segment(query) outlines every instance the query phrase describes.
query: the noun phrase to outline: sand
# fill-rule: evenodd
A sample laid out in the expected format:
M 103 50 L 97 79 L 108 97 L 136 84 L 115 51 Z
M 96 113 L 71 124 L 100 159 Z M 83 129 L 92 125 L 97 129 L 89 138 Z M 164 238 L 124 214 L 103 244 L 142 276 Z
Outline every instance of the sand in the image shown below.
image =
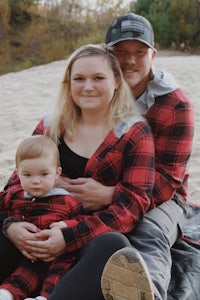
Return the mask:
M 10 73 L 0 76 L 0 169 L 0 190 L 2 190 L 7 180 L 14 168 L 14 159 L 16 148 L 22 139 L 30 135 L 38 122 L 43 116 L 51 110 L 54 101 L 58 95 L 60 84 L 64 74 L 66 62 L 63 60 L 35 67 L 15 73 Z M 170 55 L 167 53 L 162 53 L 155 58 L 155 65 L 172 73 L 180 84 L 191 101 L 194 107 L 195 113 L 195 131 L 192 155 L 188 165 L 188 169 L 190 173 L 189 186 L 189 195 L 188 200 L 193 202 L 200 203 L 200 170 L 200 156 L 199 152 L 200 144 L 200 100 L 200 56 L 194 55 L 182 55 L 175 53 Z

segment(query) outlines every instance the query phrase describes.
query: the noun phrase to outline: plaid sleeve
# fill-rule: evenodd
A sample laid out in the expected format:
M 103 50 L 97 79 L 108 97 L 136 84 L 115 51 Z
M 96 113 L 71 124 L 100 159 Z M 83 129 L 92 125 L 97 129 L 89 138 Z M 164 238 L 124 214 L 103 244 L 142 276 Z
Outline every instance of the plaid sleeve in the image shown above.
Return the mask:
M 182 91 L 179 89 L 167 96 L 159 97 L 154 105 L 152 110 L 150 110 L 146 116 L 151 126 L 155 141 L 156 171 L 155 181 L 152 198 L 152 203 L 158 205 L 172 198 L 175 192 L 180 193 L 186 200 L 187 192 L 187 184 L 188 174 L 186 169 L 187 163 L 191 154 L 194 129 L 194 118 L 192 106 Z
M 33 135 L 37 135 L 44 134 L 44 132 L 46 128 L 45 123 L 45 119 L 48 117 L 44 117 L 44 118 L 40 120 L 40 121 L 37 125 L 35 129 L 33 131 Z
M 14 170 L 13 172 L 8 180 L 7 184 L 5 185 L 4 190 L 0 192 L 0 225 L 2 230 L 3 221 L 8 218 L 14 215 L 12 210 L 11 209 L 12 202 L 13 198 L 15 198 L 22 190 L 20 182 L 16 172 Z
M 1 191 L 0 194 L 0 227 L 2 230 L 3 221 L 8 218 L 13 216 L 20 219 L 20 216 L 11 209 L 12 204 L 12 200 L 20 195 L 21 197 L 22 193 L 22 189 L 20 184 L 14 184 L 16 185 L 11 185 L 11 188 L 6 191 Z
M 104 233 L 113 231 L 117 232 L 126 233 L 132 230 L 136 224 L 141 218 L 145 212 L 149 209 L 151 194 L 154 182 L 154 144 L 152 135 L 148 126 L 143 122 L 138 122 L 129 132 L 125 134 L 119 143 L 102 158 L 97 165 L 98 170 L 94 171 L 93 176 L 100 177 L 104 174 L 104 181 L 106 176 L 113 186 L 115 180 L 115 189 L 113 197 L 113 201 L 111 205 L 103 210 L 95 212 L 89 216 L 80 216 L 78 225 L 71 228 L 66 228 L 62 230 L 67 246 L 69 252 L 79 249 L 92 239 L 97 236 Z

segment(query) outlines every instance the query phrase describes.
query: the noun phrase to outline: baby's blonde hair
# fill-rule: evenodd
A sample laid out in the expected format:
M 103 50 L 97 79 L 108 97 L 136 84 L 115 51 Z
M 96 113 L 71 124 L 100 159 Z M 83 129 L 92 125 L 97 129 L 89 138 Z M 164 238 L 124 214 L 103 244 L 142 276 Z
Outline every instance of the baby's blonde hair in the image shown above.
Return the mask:
M 27 159 L 31 159 L 38 158 L 42 156 L 47 155 L 50 153 L 52 153 L 55 160 L 56 167 L 60 167 L 60 163 L 59 152 L 56 143 L 50 137 L 43 135 L 33 135 L 23 140 L 19 145 L 17 149 L 15 159 L 17 169 L 18 167 L 20 162 Z

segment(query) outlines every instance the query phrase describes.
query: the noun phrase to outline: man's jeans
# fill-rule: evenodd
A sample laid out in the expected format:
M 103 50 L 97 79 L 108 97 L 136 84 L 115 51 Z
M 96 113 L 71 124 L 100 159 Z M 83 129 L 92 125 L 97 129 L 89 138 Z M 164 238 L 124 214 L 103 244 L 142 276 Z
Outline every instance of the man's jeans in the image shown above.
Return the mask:
M 181 237 L 182 229 L 186 221 L 187 217 L 185 209 L 178 205 L 173 199 L 160 205 L 147 213 L 139 223 L 137 227 L 130 233 L 127 236 L 131 244 L 139 251 L 146 263 L 150 273 L 153 282 L 155 299 L 162 300 L 167 300 L 167 290 L 170 282 L 172 261 L 170 249 L 177 239 Z M 183 207 L 187 207 L 184 203 Z

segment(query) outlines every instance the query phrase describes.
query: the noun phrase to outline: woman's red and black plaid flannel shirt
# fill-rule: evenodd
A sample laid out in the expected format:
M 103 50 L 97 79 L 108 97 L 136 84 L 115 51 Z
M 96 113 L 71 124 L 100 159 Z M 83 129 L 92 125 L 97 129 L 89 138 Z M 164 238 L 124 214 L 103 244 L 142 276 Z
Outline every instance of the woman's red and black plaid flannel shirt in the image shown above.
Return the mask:
M 85 244 L 98 235 L 108 232 L 114 231 L 124 233 L 131 231 L 144 214 L 150 207 L 151 195 L 154 183 L 155 166 L 154 145 L 152 134 L 149 127 L 145 122 L 140 120 L 135 123 L 128 131 L 119 137 L 112 130 L 108 135 L 104 141 L 93 155 L 88 161 L 85 170 L 85 177 L 91 177 L 105 185 L 110 186 L 115 186 L 112 203 L 111 205 L 103 210 L 94 212 L 91 216 L 82 216 L 78 218 L 79 222 L 77 226 L 69 227 L 62 229 L 63 234 L 67 245 L 67 250 L 70 252 L 82 248 Z M 4 192 L 10 194 L 20 187 L 19 181 L 16 180 L 16 174 L 12 175 Z M 34 134 L 44 134 L 44 120 L 42 120 L 35 129 Z M 1 193 L 0 198 L 1 202 L 5 196 Z

